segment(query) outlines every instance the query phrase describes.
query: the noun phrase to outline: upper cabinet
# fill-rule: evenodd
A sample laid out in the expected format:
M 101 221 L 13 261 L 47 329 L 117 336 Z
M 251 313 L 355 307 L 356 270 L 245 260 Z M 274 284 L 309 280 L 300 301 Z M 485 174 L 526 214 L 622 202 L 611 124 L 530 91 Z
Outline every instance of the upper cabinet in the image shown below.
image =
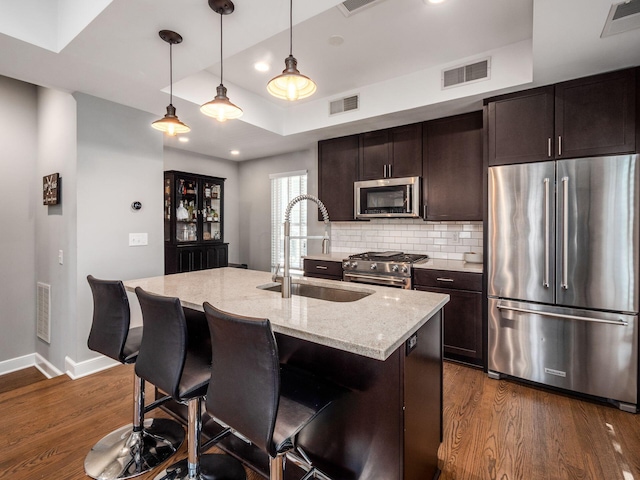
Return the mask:
M 488 118 L 487 132 L 489 165 L 499 165 L 543 161 L 551 159 L 629 153 L 636 152 L 636 69 L 630 69 L 565 82 L 555 85 L 502 96 L 487 100 Z
M 481 111 L 431 121 L 424 123 L 423 158 L 423 200 L 425 205 L 423 215 L 426 220 L 445 221 L 482 220 L 483 140 L 483 117 Z
M 360 159 L 359 180 L 375 180 L 383 178 L 397 178 L 421 175 L 422 157 L 422 124 L 412 124 L 394 128 L 365 133 L 360 135 Z
M 354 220 L 354 183 L 358 178 L 359 135 L 350 136 L 321 141 L 318 144 L 318 195 L 326 207 L 331 221 L 345 221 Z M 320 212 L 317 219 L 322 220 Z

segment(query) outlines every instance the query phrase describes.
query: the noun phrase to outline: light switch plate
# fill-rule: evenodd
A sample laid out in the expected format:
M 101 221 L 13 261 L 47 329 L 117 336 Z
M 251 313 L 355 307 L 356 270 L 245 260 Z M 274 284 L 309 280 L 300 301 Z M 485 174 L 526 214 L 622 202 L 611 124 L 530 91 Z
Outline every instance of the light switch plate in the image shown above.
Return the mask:
M 146 233 L 129 233 L 129 246 L 144 246 L 148 245 L 148 234 Z

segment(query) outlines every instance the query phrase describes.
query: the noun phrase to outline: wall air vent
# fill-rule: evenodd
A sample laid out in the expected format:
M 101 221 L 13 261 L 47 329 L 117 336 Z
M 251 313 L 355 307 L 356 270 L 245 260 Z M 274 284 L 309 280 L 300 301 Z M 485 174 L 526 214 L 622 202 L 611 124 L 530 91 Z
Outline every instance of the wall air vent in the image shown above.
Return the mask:
M 357 110 L 359 107 L 359 95 L 355 95 L 351 96 L 340 99 L 330 102 L 329 107 L 329 116 L 350 111 Z
M 624 2 L 618 3 L 611 6 L 608 17 L 605 23 L 601 36 L 601 38 L 621 33 L 638 28 L 640 28 L 640 0 L 629 0 Z
M 50 285 L 39 282 L 37 282 L 37 336 L 45 342 L 50 343 L 50 320 L 51 318 L 50 313 L 51 309 L 50 298 Z
M 444 89 L 474 82 L 486 80 L 490 78 L 490 57 L 481 61 L 445 70 L 442 71 L 441 79 L 442 83 L 442 89 Z
M 360 11 L 365 8 L 384 1 L 385 0 L 347 0 L 337 5 L 337 8 L 347 17 L 348 17 Z

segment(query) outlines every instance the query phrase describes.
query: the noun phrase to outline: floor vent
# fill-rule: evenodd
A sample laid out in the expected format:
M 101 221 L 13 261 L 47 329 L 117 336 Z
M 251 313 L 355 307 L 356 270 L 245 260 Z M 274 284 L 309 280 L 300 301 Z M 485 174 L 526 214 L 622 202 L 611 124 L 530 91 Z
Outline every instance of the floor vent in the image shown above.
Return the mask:
M 385 0 L 347 0 L 337 5 L 338 9 L 347 17 L 348 17 L 356 13 L 365 8 Z
M 618 3 L 611 6 L 608 17 L 605 23 L 601 36 L 601 38 L 621 33 L 638 28 L 640 28 L 640 0 L 629 0 L 624 2 Z
M 45 342 L 50 343 L 50 319 L 51 321 L 50 312 L 51 308 L 50 297 L 50 285 L 39 282 L 37 284 L 37 336 Z
M 457 67 L 442 71 L 442 89 L 444 89 L 460 85 L 490 79 L 490 57 L 481 61 Z
M 341 99 L 330 102 L 329 107 L 329 116 L 334 115 L 340 113 L 356 110 L 359 108 L 359 95 L 355 95 L 347 97 Z

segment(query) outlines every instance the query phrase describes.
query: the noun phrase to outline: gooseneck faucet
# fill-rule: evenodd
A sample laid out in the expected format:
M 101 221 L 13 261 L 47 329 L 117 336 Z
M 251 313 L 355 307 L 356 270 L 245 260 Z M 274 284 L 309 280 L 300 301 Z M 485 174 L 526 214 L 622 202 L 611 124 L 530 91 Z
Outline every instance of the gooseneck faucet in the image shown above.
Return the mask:
M 304 194 L 296 197 L 290 201 L 285 210 L 284 229 L 284 265 L 282 283 L 282 298 L 291 298 L 291 292 L 290 257 L 290 213 L 294 205 L 304 200 L 309 200 L 315 202 L 322 214 L 325 227 L 325 233 L 322 242 L 322 253 L 329 253 L 329 242 L 328 233 L 329 217 L 327 209 L 320 199 L 312 195 Z

